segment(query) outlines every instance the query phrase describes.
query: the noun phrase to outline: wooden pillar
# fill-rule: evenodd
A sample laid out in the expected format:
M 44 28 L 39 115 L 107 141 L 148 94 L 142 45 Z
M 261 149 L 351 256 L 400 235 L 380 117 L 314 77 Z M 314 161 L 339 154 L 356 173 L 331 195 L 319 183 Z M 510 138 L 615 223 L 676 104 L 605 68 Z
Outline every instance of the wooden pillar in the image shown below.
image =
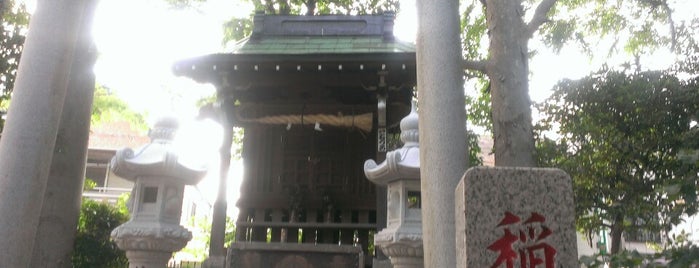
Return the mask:
M 387 148 L 386 109 L 387 109 L 386 102 L 386 97 L 382 95 L 379 99 L 377 110 L 378 115 L 377 116 L 377 153 L 375 158 L 378 163 L 383 162 L 386 157 Z M 387 187 L 384 185 L 375 185 L 376 197 L 376 232 L 387 227 Z M 388 262 L 388 258 L 383 254 L 383 252 L 375 248 L 375 252 L 374 252 L 376 260 Z
M 348 228 L 342 228 L 341 231 L 340 243 L 343 245 L 353 245 L 354 233 L 354 229 Z M 350 210 L 342 210 L 341 215 L 341 222 L 347 224 L 352 223 L 351 221 L 352 211 Z
M 371 255 L 366 255 L 368 250 L 369 242 L 369 230 L 365 229 L 360 229 L 359 231 L 358 238 L 359 242 L 361 245 L 365 253 L 365 256 L 369 256 Z M 360 210 L 358 217 L 358 220 L 359 224 L 365 224 L 369 223 L 369 211 L 364 210 Z
M 225 102 L 222 102 L 221 107 L 222 111 L 223 139 L 220 149 L 220 168 L 217 198 L 214 204 L 213 210 L 210 242 L 209 255 L 209 259 L 216 258 L 221 258 L 225 259 L 226 254 L 224 245 L 227 203 L 226 199 L 227 189 L 227 182 L 231 159 L 231 149 L 233 141 L 233 128 L 226 115 L 226 109 L 228 109 Z
M 286 228 L 286 242 L 289 243 L 299 243 L 298 233 L 299 227 L 295 227 L 291 226 L 293 227 Z M 297 210 L 295 209 L 291 209 L 290 211 L 288 223 L 298 223 L 299 219 Z
M 282 228 L 278 227 L 271 227 L 271 242 L 281 242 L 282 240 Z M 273 209 L 271 213 L 271 222 L 274 223 L 278 223 L 282 222 L 283 212 L 279 209 Z
M 267 227 L 263 226 L 257 226 L 252 228 L 252 232 L 251 241 L 256 242 L 266 242 Z M 261 223 L 265 222 L 265 213 L 266 215 L 265 209 L 256 209 L 255 211 L 255 215 L 253 221 L 253 223 Z
M 305 243 L 315 243 L 317 238 L 317 229 L 315 228 L 304 228 L 303 231 L 302 238 L 302 242 Z M 313 209 L 308 209 L 306 212 L 306 218 L 305 222 L 311 223 L 315 223 L 318 217 L 318 213 L 317 210 Z
M 330 228 L 325 228 L 319 229 L 318 234 L 318 243 L 328 244 L 332 244 L 336 242 L 335 236 L 337 235 L 338 229 Z M 330 207 L 323 210 L 323 222 L 327 224 L 334 222 L 334 217 L 335 213 L 334 208 Z

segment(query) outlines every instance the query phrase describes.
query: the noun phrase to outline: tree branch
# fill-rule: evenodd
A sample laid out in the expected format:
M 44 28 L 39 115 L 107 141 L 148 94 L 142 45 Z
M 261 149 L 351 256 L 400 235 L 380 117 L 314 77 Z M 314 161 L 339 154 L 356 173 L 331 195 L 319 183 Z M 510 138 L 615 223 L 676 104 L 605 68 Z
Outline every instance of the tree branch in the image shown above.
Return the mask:
M 555 4 L 558 0 L 543 0 L 537 7 L 533 17 L 527 26 L 528 34 L 531 37 L 542 24 L 548 21 L 547 14 Z
M 463 69 L 473 70 L 483 72 L 481 73 L 486 73 L 486 62 L 483 60 L 477 61 L 467 60 L 463 60 L 462 65 Z
M 677 44 L 676 28 L 675 23 L 672 16 L 673 12 L 666 1 L 662 1 L 660 5 L 666 13 L 670 29 L 671 39 L 671 50 L 674 51 L 676 50 Z

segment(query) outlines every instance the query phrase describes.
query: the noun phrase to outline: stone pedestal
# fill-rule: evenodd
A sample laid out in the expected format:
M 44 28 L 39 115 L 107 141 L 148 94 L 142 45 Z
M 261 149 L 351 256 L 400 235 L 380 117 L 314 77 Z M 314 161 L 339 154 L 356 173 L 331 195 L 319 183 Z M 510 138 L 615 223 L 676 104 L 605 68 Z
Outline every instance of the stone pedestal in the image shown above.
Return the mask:
M 193 169 L 179 162 L 177 155 L 172 149 L 171 142 L 177 127 L 177 122 L 173 119 L 163 119 L 156 123 L 150 134 L 152 142 L 135 152 L 130 149 L 124 149 L 117 152 L 111 163 L 111 168 L 114 173 L 124 178 L 135 182 L 130 200 L 131 220 L 113 230 L 111 235 L 119 248 L 126 251 L 130 268 L 158 268 L 165 267 L 173 252 L 180 251 L 192 237 L 191 232 L 179 225 L 183 198 L 184 186 L 198 183 L 205 174 L 205 170 Z
M 253 242 L 247 242 L 245 243 L 233 243 L 228 249 L 226 264 L 226 268 L 295 268 L 306 268 L 310 267 L 323 268 L 361 268 L 365 267 L 364 258 L 362 248 L 351 245 L 313 244 L 275 243 Z
M 154 267 L 167 267 L 168 262 L 172 255 L 172 252 L 154 251 L 139 251 L 131 250 L 126 252 L 126 255 L 129 260 L 129 268 Z
M 478 167 L 467 170 L 456 191 L 456 223 L 457 267 L 479 268 L 484 267 L 578 267 L 576 236 L 574 222 L 575 217 L 571 179 L 565 172 L 556 169 L 486 167 Z
M 224 268 L 226 263 L 226 257 L 224 256 L 209 256 L 203 263 L 203 268 Z
M 422 221 L 420 183 L 420 169 L 418 140 L 418 117 L 414 105 L 411 113 L 401 121 L 401 140 L 405 143 L 402 148 L 387 153 L 385 161 L 378 165 L 372 160 L 366 160 L 364 167 L 366 178 L 379 185 L 387 185 L 387 227 L 375 235 L 375 244 L 390 260 L 394 268 L 423 267 Z

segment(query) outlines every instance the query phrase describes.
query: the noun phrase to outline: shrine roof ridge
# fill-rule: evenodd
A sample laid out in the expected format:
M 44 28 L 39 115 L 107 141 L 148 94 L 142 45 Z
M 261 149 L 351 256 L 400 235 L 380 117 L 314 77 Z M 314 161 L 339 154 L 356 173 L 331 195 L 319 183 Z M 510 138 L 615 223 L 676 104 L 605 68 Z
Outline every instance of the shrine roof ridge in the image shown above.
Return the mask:
M 380 15 L 323 15 L 309 16 L 256 14 L 253 23 L 253 29 L 251 35 L 235 44 L 230 53 L 235 54 L 280 55 L 350 54 L 359 53 L 415 53 L 415 47 L 413 43 L 396 40 L 393 33 L 395 14 L 388 12 Z
M 415 46 L 410 43 L 396 40 L 390 41 L 386 41 L 382 36 L 365 36 L 361 37 L 351 36 L 288 36 L 283 37 L 275 36 L 256 40 L 251 37 L 243 40 L 234 47 L 232 51 L 233 54 L 266 54 L 289 55 L 317 54 L 376 53 L 415 53 Z
M 254 16 L 253 23 L 253 30 L 251 36 L 252 40 L 269 36 L 303 36 L 307 37 L 312 36 L 381 36 L 388 40 L 393 40 L 393 28 L 395 17 L 394 12 L 386 12 L 379 15 L 322 15 L 308 16 L 286 15 L 267 15 L 263 13 L 259 13 Z

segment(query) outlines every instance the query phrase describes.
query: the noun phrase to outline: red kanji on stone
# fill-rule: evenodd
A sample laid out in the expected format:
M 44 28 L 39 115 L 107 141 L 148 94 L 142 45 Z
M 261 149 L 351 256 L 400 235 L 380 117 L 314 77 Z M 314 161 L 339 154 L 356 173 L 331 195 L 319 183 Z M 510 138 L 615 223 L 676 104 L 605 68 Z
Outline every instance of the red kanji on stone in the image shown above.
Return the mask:
M 548 268 L 555 268 L 555 261 L 556 249 L 543 241 L 553 233 L 551 229 L 544 225 L 545 221 L 545 217 L 538 213 L 532 213 L 531 216 L 520 225 L 514 225 L 520 223 L 520 217 L 506 211 L 504 217 L 496 227 L 504 227 L 504 235 L 487 248 L 492 251 L 499 252 L 499 256 L 495 261 L 491 268 L 499 268 L 503 264 L 508 268 L 514 268 L 515 260 L 519 257 L 520 268 L 535 268 L 539 267 Z M 515 250 L 515 245 L 519 240 L 518 250 Z M 513 234 L 513 230 L 520 235 Z
M 489 246 L 488 249 L 492 251 L 501 252 L 495 263 L 490 267 L 493 268 L 500 267 L 501 263 L 506 263 L 507 268 L 514 268 L 514 261 L 517 257 L 517 252 L 513 249 L 512 245 L 517 241 L 517 237 L 511 233 L 509 229 L 505 229 L 505 234 L 499 239 Z

